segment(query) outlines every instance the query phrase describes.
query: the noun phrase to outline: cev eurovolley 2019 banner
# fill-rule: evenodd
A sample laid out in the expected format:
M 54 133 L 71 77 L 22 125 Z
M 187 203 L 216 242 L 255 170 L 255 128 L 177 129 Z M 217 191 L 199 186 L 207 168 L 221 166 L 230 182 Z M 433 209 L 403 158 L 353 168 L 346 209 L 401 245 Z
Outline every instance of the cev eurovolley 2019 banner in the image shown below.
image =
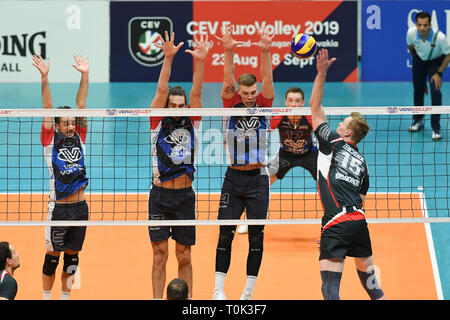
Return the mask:
M 317 42 L 318 48 L 327 48 L 332 57 L 336 57 L 337 61 L 328 75 L 327 81 L 357 81 L 357 1 L 233 1 L 155 2 L 110 2 L 111 58 L 111 81 L 157 81 L 164 56 L 161 50 L 154 45 L 157 41 L 158 34 L 175 32 L 175 43 L 184 42 L 183 46 L 176 56 L 173 63 L 171 81 L 192 82 L 193 58 L 183 50 L 195 48 L 193 38 L 196 34 L 207 34 L 214 43 L 205 65 L 205 82 L 221 82 L 223 78 L 224 50 L 221 42 L 213 36 L 221 36 L 221 31 L 224 27 L 233 26 L 233 38 L 239 41 L 245 41 L 246 45 L 236 48 L 234 59 L 236 76 L 245 73 L 254 73 L 259 79 L 260 61 L 260 49 L 249 44 L 259 41 L 258 30 L 265 29 L 274 34 L 271 51 L 274 81 L 287 82 L 313 81 L 316 74 L 314 58 L 299 60 L 290 54 L 290 43 L 293 36 L 298 33 L 308 33 L 313 35 Z
M 411 27 L 415 25 L 415 15 L 420 11 L 427 11 L 432 15 L 431 27 L 438 29 L 444 33 L 450 43 L 450 1 L 391 1 L 387 0 L 379 1 L 362 1 L 362 43 L 361 66 L 361 81 L 405 81 L 412 80 L 412 60 L 407 48 L 406 39 L 407 30 Z M 443 81 L 450 79 L 448 70 L 444 74 Z

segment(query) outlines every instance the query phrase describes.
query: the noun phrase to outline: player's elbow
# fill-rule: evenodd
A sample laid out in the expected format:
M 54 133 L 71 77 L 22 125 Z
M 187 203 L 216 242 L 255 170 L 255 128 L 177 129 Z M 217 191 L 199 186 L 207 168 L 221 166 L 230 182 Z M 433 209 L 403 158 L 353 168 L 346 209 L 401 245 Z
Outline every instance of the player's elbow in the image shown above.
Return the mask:
M 190 105 L 190 106 L 196 108 L 194 107 L 199 107 L 200 104 L 201 106 L 201 101 L 202 97 L 201 90 L 197 92 L 191 92 L 189 97 Z
M 194 99 L 201 99 L 202 93 L 201 95 L 201 91 L 194 91 L 196 92 L 191 92 L 189 97 L 190 97 L 191 102 Z
M 156 95 L 168 95 L 169 90 L 167 85 L 161 86 L 159 84 L 156 90 Z
M 316 108 L 320 107 L 320 103 L 314 99 L 312 97 L 309 102 L 310 108 L 313 109 L 318 109 Z

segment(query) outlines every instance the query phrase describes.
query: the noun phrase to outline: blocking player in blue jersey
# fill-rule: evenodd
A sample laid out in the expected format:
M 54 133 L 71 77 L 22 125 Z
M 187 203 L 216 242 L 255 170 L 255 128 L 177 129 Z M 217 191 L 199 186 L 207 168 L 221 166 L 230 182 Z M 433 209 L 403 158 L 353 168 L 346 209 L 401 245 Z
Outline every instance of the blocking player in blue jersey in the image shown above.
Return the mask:
M 41 132 L 41 140 L 44 150 L 44 157 L 48 166 L 50 182 L 50 199 L 48 207 L 48 220 L 88 220 L 88 206 L 86 202 L 84 190 L 88 184 L 85 162 L 85 144 L 87 132 L 87 122 L 85 117 L 44 117 Z M 51 292 L 55 278 L 55 274 L 61 252 L 64 252 L 64 264 L 61 278 L 62 284 L 61 300 L 68 300 L 71 292 L 71 282 L 69 278 L 76 273 L 79 262 L 79 253 L 82 249 L 86 233 L 86 226 L 68 227 L 54 226 L 45 228 L 46 245 L 47 249 L 42 271 L 43 287 L 43 298 L 48 301 L 51 297 Z M 76 109 L 85 109 L 88 91 L 88 83 L 89 67 L 88 60 L 77 54 L 73 67 L 82 74 L 76 98 Z M 46 63 L 40 56 L 33 56 L 33 64 L 39 71 L 41 76 L 43 107 L 47 109 L 52 109 L 53 105 L 48 78 L 50 62 Z M 58 108 L 70 109 L 69 105 Z
M 272 117 L 270 125 L 272 130 L 278 129 L 280 140 L 280 149 L 267 166 L 270 176 L 270 186 L 276 181 L 283 179 L 289 170 L 295 167 L 301 167 L 307 170 L 315 181 L 317 178 L 317 162 L 318 150 L 314 142 L 311 115 L 288 115 L 284 116 L 276 116 Z M 302 89 L 298 87 L 290 87 L 285 94 L 285 105 L 288 107 L 294 107 L 298 108 L 304 106 L 304 93 Z M 238 233 L 243 234 L 248 232 L 248 225 L 241 225 L 238 229 Z
M 266 219 L 269 201 L 269 177 L 266 166 L 268 151 L 268 138 L 270 131 L 270 118 L 263 116 L 251 116 L 232 116 L 224 121 L 225 144 L 228 168 L 223 183 L 219 205 L 218 219 L 239 219 L 245 209 L 248 219 Z M 231 28 L 222 31 L 222 38 L 217 37 L 222 43 L 225 49 L 224 76 L 222 91 L 223 104 L 225 108 L 248 108 L 271 107 L 274 96 L 274 91 L 270 50 L 272 35 L 265 31 L 260 32 L 260 41 L 254 44 L 261 49 L 261 64 L 260 75 L 262 80 L 261 87 L 261 92 L 258 93 L 258 85 L 256 76 L 252 74 L 243 74 L 237 79 L 238 87 L 236 91 L 234 68 L 234 48 L 239 43 L 232 38 Z M 236 226 L 222 225 L 220 231 L 216 253 L 214 300 L 225 300 L 224 283 L 230 264 L 232 242 L 235 234 Z M 264 225 L 252 225 L 248 227 L 249 250 L 247 261 L 247 281 L 241 296 L 242 301 L 251 299 L 261 264 L 263 252 Z
M 149 220 L 195 220 L 195 194 L 192 186 L 195 170 L 196 136 L 195 132 L 201 117 L 151 117 L 152 154 L 153 158 L 153 176 L 148 205 L 149 215 Z M 162 45 L 157 45 L 165 55 L 158 82 L 157 90 L 150 108 L 202 108 L 202 89 L 204 74 L 204 62 L 211 46 L 207 36 L 194 37 L 195 51 L 185 50 L 194 57 L 193 84 L 189 96 L 190 104 L 188 105 L 186 93 L 181 87 L 168 88 L 173 59 L 184 42 L 174 45 L 174 33 L 169 37 L 166 31 L 164 40 L 161 36 Z M 195 226 L 148 226 L 149 234 L 153 249 L 153 262 L 152 275 L 153 295 L 154 299 L 162 299 L 166 280 L 166 265 L 168 257 L 168 240 L 171 236 L 176 242 L 175 252 L 178 263 L 178 277 L 186 281 L 188 285 L 190 299 L 193 294 L 193 276 L 191 260 L 191 246 L 195 244 L 196 236 Z

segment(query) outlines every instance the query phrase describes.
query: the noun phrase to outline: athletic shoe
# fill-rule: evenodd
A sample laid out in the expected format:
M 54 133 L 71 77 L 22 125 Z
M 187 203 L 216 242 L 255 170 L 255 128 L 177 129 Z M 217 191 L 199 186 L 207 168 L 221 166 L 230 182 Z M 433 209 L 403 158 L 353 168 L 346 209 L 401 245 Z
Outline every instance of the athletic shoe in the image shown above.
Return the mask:
M 241 296 L 240 300 L 252 300 L 252 294 L 245 291 L 244 290 Z
M 441 139 L 442 137 L 439 131 L 433 131 L 432 135 L 432 139 L 436 141 Z
M 226 300 L 226 297 L 224 291 L 218 290 L 215 289 L 214 291 L 213 300 Z
M 238 233 L 240 234 L 244 234 L 248 233 L 248 225 L 240 225 L 238 228 Z
M 421 121 L 420 121 L 413 123 L 409 128 L 408 130 L 411 132 L 416 132 L 422 130 L 424 126 L 423 125 Z

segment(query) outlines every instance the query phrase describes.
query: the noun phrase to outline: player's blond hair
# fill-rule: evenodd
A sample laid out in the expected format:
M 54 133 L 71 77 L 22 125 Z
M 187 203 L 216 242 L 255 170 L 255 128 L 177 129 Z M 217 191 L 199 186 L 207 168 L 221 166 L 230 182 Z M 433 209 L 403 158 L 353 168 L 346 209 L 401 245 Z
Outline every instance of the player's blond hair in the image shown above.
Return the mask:
M 360 142 L 366 136 L 370 129 L 369 125 L 364 117 L 358 112 L 352 112 L 350 116 L 352 118 L 352 122 L 350 123 L 348 127 L 352 132 L 352 139 L 356 144 Z
M 243 73 L 238 79 L 238 85 L 249 87 L 257 83 L 257 79 L 255 75 L 248 73 Z

